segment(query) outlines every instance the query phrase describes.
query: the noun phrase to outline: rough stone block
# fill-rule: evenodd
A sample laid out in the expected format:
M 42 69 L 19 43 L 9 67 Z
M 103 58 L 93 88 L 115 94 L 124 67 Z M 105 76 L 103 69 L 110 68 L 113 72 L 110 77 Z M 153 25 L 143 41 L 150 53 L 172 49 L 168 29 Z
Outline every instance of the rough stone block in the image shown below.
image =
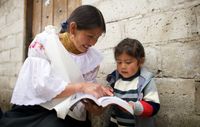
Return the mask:
M 0 52 L 0 59 L 1 59 L 0 63 L 9 62 L 10 58 L 10 50 L 7 50 Z
M 172 115 L 176 113 L 177 114 L 187 114 L 189 118 L 189 116 L 194 113 L 194 105 L 195 97 L 194 99 L 195 87 L 195 83 L 193 79 L 177 79 L 165 78 L 159 79 L 161 78 L 157 79 L 156 78 L 156 82 L 159 93 L 161 106 L 161 110 L 160 110 L 159 114 L 170 114 Z
M 7 36 L 3 44 L 3 47 L 2 48 L 6 50 L 9 49 L 15 48 L 17 44 L 16 43 L 16 36 L 14 35 L 11 35 Z
M 17 79 L 17 76 L 10 76 L 9 81 L 9 89 L 12 90 L 14 89 Z
M 6 42 L 4 41 L 5 39 L 4 38 L 0 38 L 0 51 L 1 53 L 4 49 L 2 48 L 4 47 L 2 42 Z
M 24 27 L 24 22 L 25 24 L 24 19 L 19 19 L 21 20 L 16 20 L 13 22 L 11 23 L 13 24 L 8 24 L 2 27 L 0 31 L 0 38 L 2 38 L 12 34 L 15 34 L 20 32 L 23 33 Z
M 108 49 L 110 50 L 104 50 L 103 54 L 102 52 L 104 58 L 100 66 L 100 71 L 99 69 L 98 77 L 104 77 L 108 74 L 111 73 L 115 68 L 116 70 L 116 66 L 114 56 L 113 49 Z
M 10 11 L 11 12 L 7 14 L 6 18 L 7 24 L 11 24 L 14 22 L 12 21 L 19 20 L 20 19 L 20 15 L 23 14 L 21 10 L 17 9 L 12 8 L 14 9 Z
M 1 90 L 8 89 L 9 89 L 10 78 L 6 76 L 2 76 L 0 72 L 0 87 Z M 1 73 L 2 70 L 0 70 Z
M 161 54 L 160 50 L 160 46 L 150 45 L 144 45 L 146 56 L 145 62 L 144 66 L 148 68 L 149 70 L 150 71 L 154 73 L 155 74 L 157 75 L 155 76 L 160 76 L 158 77 L 162 76 L 162 67 L 161 58 L 160 54 Z
M 126 20 L 125 27 L 125 36 L 128 37 L 133 38 L 138 40 L 142 43 L 151 42 L 151 40 L 148 40 L 148 31 L 149 27 L 150 19 L 149 17 L 142 17 L 138 18 Z
M 13 5 L 17 8 L 19 9 L 23 9 L 25 5 L 24 2 L 26 1 L 23 0 L 21 1 L 13 1 Z
M 200 73 L 199 63 L 200 61 L 200 57 L 199 53 L 200 49 L 200 43 L 198 42 L 192 42 L 188 43 L 172 43 L 161 47 L 161 54 L 160 54 L 162 58 L 162 65 L 163 75 L 165 76 L 174 77 L 193 78 L 199 79 Z
M 101 36 L 95 46 L 96 47 L 99 49 L 105 49 L 105 45 L 107 49 L 108 48 L 111 48 L 118 44 L 122 39 L 123 23 L 121 22 L 113 22 L 115 23 L 110 23 L 105 26 L 107 27 L 106 30 L 107 30 L 105 34 Z
M 158 42 L 170 40 L 184 38 L 191 37 L 193 36 L 191 30 L 190 23 L 191 25 L 191 18 L 190 16 L 192 13 L 191 9 L 184 9 L 186 10 L 182 10 L 172 11 L 166 12 L 154 15 L 151 16 L 148 32 L 147 36 L 149 41 Z
M 188 115 L 178 113 L 177 115 L 176 110 L 173 110 L 173 113 L 158 114 L 160 115 L 156 117 L 156 127 L 199 127 L 200 123 L 199 118 L 200 120 L 200 116 L 192 115 L 194 114 Z
M 4 25 L 6 24 L 6 16 L 4 16 L 2 15 L 0 19 L 0 28 Z
M 10 99 L 11 101 L 12 90 L 4 89 L 2 90 L 1 88 L 0 93 L 1 93 L 0 96 L 0 104 L 3 111 L 6 111 L 10 109 L 11 108 Z
M 10 50 L 10 57 L 12 62 L 17 62 L 15 63 L 19 62 L 22 62 L 23 61 L 23 57 L 22 52 L 24 51 L 19 48 L 14 48 Z M 19 57 L 16 57 L 17 56 Z
M 200 115 L 200 80 L 196 80 L 195 83 L 195 113 L 199 115 Z
M 184 8 L 188 8 L 192 6 L 198 5 L 200 2 L 197 0 L 193 1 L 185 0 L 175 0 L 177 1 L 171 0 L 162 1 L 156 0 L 149 0 L 151 1 L 143 0 L 122 0 L 124 1 L 118 0 L 110 0 L 106 1 L 98 0 L 82 0 L 82 4 L 90 4 L 95 6 L 101 10 L 105 18 L 106 22 L 111 22 L 120 20 L 128 18 L 133 17 L 140 15 L 145 15 L 151 13 L 157 13 L 169 11 L 173 11 Z
M 19 70 L 21 66 L 20 65 L 22 64 L 17 64 L 13 62 L 7 62 L 9 63 L 0 64 L 0 68 L 1 72 L 0 70 L 1 73 L 0 74 L 4 76 L 12 76 L 16 77 L 18 74 Z
M 138 1 L 128 0 L 124 1 L 118 0 L 102 1 L 98 0 L 94 1 L 89 1 L 83 0 L 82 3 L 85 4 L 91 4 L 95 6 L 101 10 L 104 16 L 106 22 L 110 22 L 123 19 L 130 17 L 132 17 L 140 13 L 147 13 L 148 3 L 143 0 Z
M 191 28 L 192 26 L 193 30 L 192 28 L 193 32 L 192 30 L 193 34 L 197 34 L 200 35 L 200 4 L 197 5 L 192 8 L 192 9 L 194 13 L 193 12 L 193 17 L 196 18 L 192 20 L 196 21 L 192 24 Z
M 129 37 L 136 38 L 145 43 L 152 43 L 150 42 L 156 43 L 160 43 L 158 44 L 165 43 L 169 40 L 180 39 L 185 38 L 189 38 L 194 36 L 194 32 L 195 30 L 197 34 L 198 21 L 195 17 L 194 10 L 192 9 L 185 9 L 183 10 L 179 10 L 164 12 L 158 13 L 156 14 L 152 14 L 148 16 L 141 15 L 140 17 L 134 18 L 130 18 L 129 20 L 125 20 L 125 35 Z
M 16 38 L 16 40 L 15 40 L 17 44 L 17 46 L 20 50 L 18 54 L 22 55 L 22 54 L 26 53 L 24 51 L 24 49 L 26 45 L 25 43 L 24 45 L 24 40 L 23 34 L 24 33 L 20 32 L 15 34 Z M 26 43 L 31 43 L 29 42 L 25 42 Z M 24 55 L 23 54 L 23 56 L 24 56 Z

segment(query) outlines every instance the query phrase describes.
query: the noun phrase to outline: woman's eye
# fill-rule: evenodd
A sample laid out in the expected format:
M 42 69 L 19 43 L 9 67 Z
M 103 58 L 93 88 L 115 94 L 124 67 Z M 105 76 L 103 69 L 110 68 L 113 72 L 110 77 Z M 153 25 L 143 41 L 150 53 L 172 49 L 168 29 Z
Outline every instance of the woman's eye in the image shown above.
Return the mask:
M 91 35 L 88 35 L 89 38 L 95 38 Z

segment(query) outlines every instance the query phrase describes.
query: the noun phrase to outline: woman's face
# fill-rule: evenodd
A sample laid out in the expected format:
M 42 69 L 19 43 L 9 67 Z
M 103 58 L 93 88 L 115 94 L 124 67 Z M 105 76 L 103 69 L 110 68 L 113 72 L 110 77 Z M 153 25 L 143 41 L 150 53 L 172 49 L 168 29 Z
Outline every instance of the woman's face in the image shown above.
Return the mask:
M 116 58 L 117 68 L 118 71 L 124 78 L 128 78 L 134 75 L 135 73 L 136 75 L 136 73 L 140 67 L 140 65 L 137 59 L 125 53 L 124 53 L 120 55 Z
M 78 30 L 76 29 L 73 35 L 74 35 L 73 39 L 72 39 L 74 44 L 77 49 L 78 50 L 83 53 L 87 51 L 89 48 L 90 47 L 96 44 L 96 43 L 98 39 L 101 35 L 103 32 L 104 31 L 100 28 L 93 28 L 95 29 L 85 30 Z

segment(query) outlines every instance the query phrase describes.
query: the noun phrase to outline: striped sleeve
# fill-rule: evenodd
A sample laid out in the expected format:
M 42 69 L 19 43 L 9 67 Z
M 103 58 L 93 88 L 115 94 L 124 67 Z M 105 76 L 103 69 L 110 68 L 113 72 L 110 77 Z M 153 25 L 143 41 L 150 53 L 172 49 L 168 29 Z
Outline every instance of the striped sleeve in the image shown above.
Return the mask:
M 153 101 L 148 101 L 140 100 L 142 101 L 138 101 L 134 103 L 134 109 L 135 115 L 140 116 L 146 117 L 150 117 L 154 115 L 158 112 L 160 108 L 160 104 L 159 103 L 151 102 Z
M 135 105 L 134 110 L 136 115 L 140 116 L 149 117 L 155 115 L 159 111 L 160 107 L 160 103 L 157 89 L 155 83 L 154 79 L 152 79 L 147 85 L 144 89 L 143 92 L 144 96 L 143 96 L 142 100 L 137 101 L 136 103 L 135 101 L 134 107 Z

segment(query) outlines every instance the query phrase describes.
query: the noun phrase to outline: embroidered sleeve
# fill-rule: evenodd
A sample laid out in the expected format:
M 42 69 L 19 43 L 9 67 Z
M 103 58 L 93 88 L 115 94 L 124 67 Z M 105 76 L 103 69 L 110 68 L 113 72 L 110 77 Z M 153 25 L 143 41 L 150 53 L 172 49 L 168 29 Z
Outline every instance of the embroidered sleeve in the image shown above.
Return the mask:
M 65 81 L 63 77 L 55 70 L 53 68 L 49 59 L 45 53 L 45 49 L 46 39 L 45 33 L 39 33 L 41 34 L 37 35 L 30 45 L 28 53 L 28 57 L 25 61 L 20 71 L 17 82 L 15 86 L 15 90 L 13 96 L 12 103 L 17 104 L 26 104 L 24 105 L 31 104 L 39 104 L 47 101 L 50 100 L 60 93 L 64 90 L 69 81 Z
M 29 46 L 28 51 L 28 56 L 35 57 L 40 57 L 45 59 L 49 59 L 48 58 L 45 53 L 46 36 L 45 33 L 40 33 L 40 35 L 39 33 L 31 43 Z

